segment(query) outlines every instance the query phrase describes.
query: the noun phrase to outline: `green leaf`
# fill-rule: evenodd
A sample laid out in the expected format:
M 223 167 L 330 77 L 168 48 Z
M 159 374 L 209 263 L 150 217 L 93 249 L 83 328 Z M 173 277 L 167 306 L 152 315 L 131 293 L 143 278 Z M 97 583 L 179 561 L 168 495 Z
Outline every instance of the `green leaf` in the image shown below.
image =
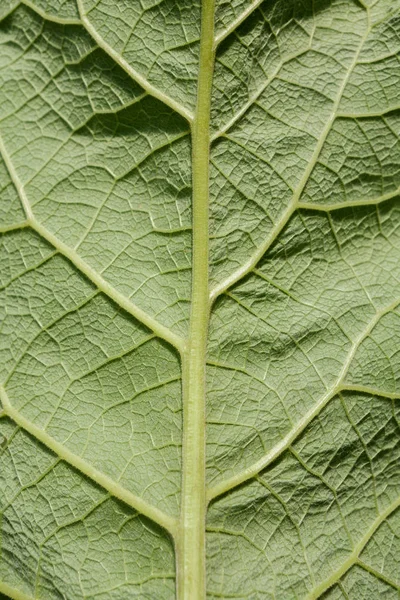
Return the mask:
M 400 599 L 400 101 L 400 0 L 66 0 L 3 0 L 0 9 L 0 597 L 18 600 L 127 600 L 231 600 L 351 600 Z

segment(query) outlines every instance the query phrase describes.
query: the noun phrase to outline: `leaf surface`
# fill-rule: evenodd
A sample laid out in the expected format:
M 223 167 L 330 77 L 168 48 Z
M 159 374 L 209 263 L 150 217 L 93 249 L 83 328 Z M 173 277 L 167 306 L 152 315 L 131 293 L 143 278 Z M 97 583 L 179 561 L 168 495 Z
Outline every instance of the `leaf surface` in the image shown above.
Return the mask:
M 400 2 L 396 0 L 161 0 L 5 0 L 0 7 L 0 330 L 0 595 L 18 600 L 232 599 L 251 600 L 367 600 L 400 598 L 400 351 L 400 108 L 398 94 L 400 71 Z

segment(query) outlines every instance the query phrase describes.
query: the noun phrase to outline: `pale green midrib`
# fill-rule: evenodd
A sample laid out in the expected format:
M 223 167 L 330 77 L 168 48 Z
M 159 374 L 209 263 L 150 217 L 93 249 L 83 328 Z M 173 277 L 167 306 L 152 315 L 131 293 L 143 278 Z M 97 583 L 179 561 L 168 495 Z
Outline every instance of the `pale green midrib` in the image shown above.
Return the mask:
M 176 541 L 177 595 L 179 600 L 204 600 L 206 593 L 205 546 L 206 494 L 205 458 L 206 353 L 210 312 L 208 283 L 209 273 L 209 182 L 210 130 L 211 95 L 214 63 L 214 0 L 202 0 L 199 73 L 196 108 L 192 128 L 192 220 L 193 224 L 192 245 L 192 296 L 190 316 L 189 333 L 186 349 L 182 356 L 183 386 L 183 435 L 182 458 L 182 491 L 180 533 Z
M 44 431 L 19 413 L 19 411 L 12 406 L 10 401 L 4 388 L 0 387 L 0 398 L 4 411 L 16 424 L 29 433 L 63 460 L 81 472 L 94 482 L 106 490 L 113 496 L 121 500 L 126 504 L 152 520 L 168 531 L 173 537 L 176 533 L 177 527 L 177 522 L 175 518 L 165 513 L 156 507 L 150 504 L 134 494 L 119 484 L 110 477 L 95 468 L 85 460 L 68 449 L 62 443 L 58 442 Z
M 343 79 L 332 107 L 331 113 L 321 133 L 313 153 L 293 194 L 291 201 L 274 228 L 264 242 L 255 251 L 242 267 L 240 267 L 218 285 L 215 286 L 210 292 L 210 303 L 213 304 L 219 295 L 250 273 L 275 241 L 294 213 L 298 206 L 302 193 L 317 162 L 326 140 L 337 117 L 338 108 L 350 77 L 357 63 L 360 54 L 370 30 L 370 24 L 368 20 L 368 25 L 351 62 Z
M 332 398 L 338 393 L 348 391 L 363 391 L 363 386 L 354 386 L 346 384 L 345 379 L 353 359 L 362 342 L 367 338 L 383 316 L 391 312 L 400 305 L 400 299 L 397 299 L 388 305 L 375 313 L 370 322 L 351 347 L 338 378 L 333 387 L 317 401 L 311 410 L 307 412 L 279 443 L 274 446 L 271 450 L 257 461 L 239 473 L 218 483 L 207 490 L 207 500 L 210 502 L 219 496 L 228 492 L 253 477 L 277 459 L 295 440 L 309 424 L 321 411 Z M 391 394 L 382 393 L 381 395 L 391 398 Z
M 318 585 L 306 596 L 305 600 L 315 600 L 321 596 L 326 591 L 341 579 L 349 569 L 357 563 L 359 556 L 366 546 L 378 528 L 396 509 L 400 507 L 400 495 L 377 517 L 368 530 L 355 547 L 353 551 L 341 565 L 338 569 L 334 571 L 331 575 Z
M 81 0 L 77 0 L 77 4 L 82 23 L 88 32 L 100 47 L 135 81 L 152 96 L 159 100 L 179 114 L 190 123 L 193 121 L 193 114 L 182 105 L 167 94 L 158 89 L 152 84 L 140 73 L 135 69 L 117 52 L 102 38 L 88 18 Z

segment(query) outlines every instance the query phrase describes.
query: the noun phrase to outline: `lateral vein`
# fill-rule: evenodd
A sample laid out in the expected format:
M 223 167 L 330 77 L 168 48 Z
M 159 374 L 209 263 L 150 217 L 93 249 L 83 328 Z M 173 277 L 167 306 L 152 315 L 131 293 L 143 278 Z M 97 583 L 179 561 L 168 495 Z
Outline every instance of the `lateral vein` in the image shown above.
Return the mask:
M 13 224 L 0 227 L 0 234 L 10 233 L 8 232 L 16 231 L 29 227 L 29 222 L 26 220 L 21 222 Z
M 56 17 L 58 16 L 48 14 L 46 11 L 41 9 L 29 0 L 21 0 L 20 4 L 24 5 L 33 11 L 45 20 L 58 24 L 65 25 L 82 25 L 80 19 L 71 18 L 63 17 Z
M 174 347 L 180 352 L 183 352 L 185 345 L 183 338 L 177 335 L 139 307 L 123 294 L 119 292 L 81 258 L 78 253 L 60 240 L 39 222 L 34 216 L 28 199 L 25 192 L 24 187 L 13 165 L 10 157 L 0 136 L 0 151 L 9 173 L 12 181 L 16 189 L 27 217 L 26 226 L 30 226 L 34 230 L 43 238 L 49 242 L 58 252 L 64 256 L 83 274 L 102 292 L 110 298 L 124 310 L 150 329 L 159 337 L 163 339 Z
M 356 562 L 357 565 L 365 571 L 367 571 L 374 576 L 387 584 L 397 590 L 400 591 L 400 585 L 388 577 L 384 574 L 378 571 L 372 567 L 368 564 L 359 559 Z
M 181 505 L 180 535 L 177 541 L 176 552 L 177 574 L 177 597 L 181 600 L 204 600 L 206 596 L 205 537 L 206 505 L 205 458 L 206 385 L 205 381 L 208 327 L 210 314 L 209 297 L 209 175 L 210 153 L 210 118 L 213 71 L 215 55 L 213 48 L 214 20 L 214 0 L 202 0 L 199 73 L 195 116 L 192 126 L 192 180 L 193 184 L 192 207 L 193 234 L 192 241 L 193 250 L 192 261 L 192 298 L 191 302 L 189 332 L 186 351 L 182 356 L 183 394 L 182 496 Z
M 150 504 L 145 501 L 140 497 L 134 494 L 94 467 L 88 462 L 67 448 L 62 443 L 58 442 L 39 427 L 20 414 L 18 410 L 13 407 L 4 388 L 0 386 L 0 397 L 4 412 L 16 423 L 22 428 L 33 436 L 63 460 L 81 472 L 97 484 L 105 489 L 113 496 L 121 500 L 128 505 L 164 528 L 174 537 L 176 528 L 176 519 Z
M 35 600 L 35 598 L 20 591 L 4 582 L 0 581 L 0 592 L 3 593 L 8 596 L 14 600 Z
M 232 22 L 226 29 L 221 32 L 216 36 L 214 44 L 215 48 L 227 37 L 257 9 L 265 0 L 253 0 L 253 2 L 234 20 Z
M 400 507 L 400 495 L 376 518 L 364 536 L 363 536 L 355 547 L 353 551 L 341 565 L 327 578 L 317 586 L 307 595 L 305 600 L 315 600 L 336 583 L 348 572 L 351 567 L 357 564 L 359 556 L 378 528 L 396 509 Z
M 352 201 L 347 201 L 340 203 L 325 204 L 303 203 L 298 203 L 296 208 L 313 211 L 326 212 L 331 212 L 347 208 L 360 207 L 375 206 L 397 197 L 400 193 L 400 188 L 398 188 L 393 191 L 374 198 L 366 199 L 360 199 Z
M 376 313 L 366 328 L 360 335 L 352 346 L 343 365 L 342 370 L 334 386 L 316 402 L 316 403 L 282 439 L 279 443 L 274 446 L 271 450 L 257 461 L 241 472 L 233 476 L 222 481 L 209 489 L 207 493 L 208 502 L 225 493 L 233 489 L 252 478 L 282 455 L 329 402 L 334 396 L 343 391 L 358 391 L 356 386 L 349 386 L 344 382 L 349 368 L 356 353 L 361 344 L 371 332 L 383 316 L 396 308 L 400 303 L 400 299 L 397 299 L 386 307 Z M 379 394 L 384 396 L 387 394 Z
M 160 90 L 153 85 L 140 73 L 135 69 L 117 52 L 102 38 L 91 23 L 86 14 L 81 0 L 77 0 L 77 4 L 81 19 L 83 24 L 89 33 L 100 47 L 134 80 L 149 94 L 156 98 L 177 112 L 189 122 L 193 122 L 193 114 L 182 105 L 171 97 Z
M 333 104 L 331 113 L 321 133 L 313 153 L 294 192 L 290 203 L 282 215 L 276 226 L 264 242 L 260 245 L 246 262 L 223 281 L 210 292 L 210 302 L 213 303 L 217 297 L 248 274 L 257 264 L 269 249 L 283 229 L 298 206 L 301 196 L 311 174 L 317 162 L 325 142 L 336 118 L 341 99 L 345 90 L 348 81 L 358 60 L 361 51 L 370 29 L 369 26 L 360 42 L 359 46 L 339 88 L 337 96 Z

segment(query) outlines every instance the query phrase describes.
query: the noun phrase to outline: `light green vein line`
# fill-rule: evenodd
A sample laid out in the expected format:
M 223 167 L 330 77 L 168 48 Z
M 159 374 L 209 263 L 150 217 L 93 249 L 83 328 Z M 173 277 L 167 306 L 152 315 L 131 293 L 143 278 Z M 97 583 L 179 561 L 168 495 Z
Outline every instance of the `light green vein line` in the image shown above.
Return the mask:
M 346 384 L 342 387 L 341 392 L 357 392 L 366 394 L 373 395 L 393 400 L 400 400 L 400 392 L 394 393 L 396 392 L 388 392 L 362 385 L 356 385 Z
M 106 493 L 100 500 L 96 502 L 87 510 L 77 518 L 68 520 L 63 523 L 58 524 L 51 532 L 44 537 L 38 546 L 39 554 L 36 568 L 35 587 L 35 598 L 40 598 L 39 585 L 40 585 L 41 579 L 43 552 L 44 548 L 50 539 L 58 533 L 68 528 L 77 523 L 82 523 L 100 507 L 110 499 L 110 495 Z M 85 599 L 84 593 L 81 583 L 80 588 L 82 592 L 83 600 Z
M 234 272 L 218 285 L 213 288 L 210 292 L 210 304 L 213 304 L 216 298 L 237 282 L 243 278 L 252 271 L 268 249 L 270 248 L 290 219 L 295 209 L 295 205 L 292 201 L 284 212 L 274 228 L 261 246 L 259 246 L 255 252 L 245 264 Z
M 287 449 L 329 402 L 332 398 L 340 392 L 348 390 L 345 380 L 348 370 L 357 351 L 364 339 L 368 337 L 373 329 L 384 315 L 392 311 L 400 304 L 400 300 L 396 300 L 380 311 L 376 313 L 365 330 L 362 332 L 353 345 L 348 354 L 338 378 L 334 386 L 316 402 L 312 409 L 305 414 L 280 442 L 275 445 L 267 454 L 263 456 L 257 461 L 239 473 L 222 481 L 209 489 L 207 494 L 207 498 L 209 502 L 218 496 L 227 492 L 255 476 L 279 457 Z
M 253 2 L 235 19 L 232 22 L 227 28 L 218 34 L 215 38 L 214 46 L 215 48 L 227 37 L 234 31 L 239 27 L 239 25 L 245 21 L 265 0 L 253 0 Z
M 8 233 L 9 232 L 16 231 L 29 227 L 29 223 L 26 219 L 25 221 L 18 223 L 13 224 L 6 226 L 0 227 L 0 234 Z
M 306 546 L 304 544 L 299 524 L 294 516 L 292 516 L 286 502 L 282 496 L 273 489 L 273 487 L 266 483 L 261 477 L 257 477 L 256 479 L 259 484 L 267 490 L 272 497 L 276 499 L 284 511 L 287 519 L 290 521 L 291 525 L 295 530 L 297 535 L 298 540 L 302 550 L 310 579 L 313 585 L 315 584 L 315 577 L 309 561 L 309 553 Z M 299 460 L 298 456 L 295 457 Z
M 369 565 L 360 560 L 356 560 L 356 564 L 363 569 L 382 581 L 399 591 L 400 591 L 400 585 L 385 575 L 385 574 L 378 571 Z
M 94 467 L 88 462 L 68 449 L 63 445 L 47 434 L 40 428 L 20 414 L 18 410 L 13 407 L 4 388 L 0 387 L 0 397 L 4 410 L 9 417 L 63 460 L 81 472 L 93 481 L 106 490 L 112 495 L 155 522 L 167 530 L 174 537 L 177 528 L 176 519 L 150 504 L 134 494 Z
M 241 109 L 234 113 L 232 117 L 218 130 L 213 133 L 211 137 L 211 142 L 216 141 L 219 137 L 224 137 L 229 130 L 240 120 L 253 105 L 257 105 L 265 112 L 267 112 L 265 108 L 257 102 L 262 94 L 278 75 L 282 68 L 291 61 L 305 54 L 306 50 L 301 50 L 300 52 L 296 52 L 286 57 L 274 70 L 259 88 L 254 92 Z M 273 117 L 275 115 L 270 113 Z M 280 120 L 275 116 L 276 119 Z
M 46 20 L 57 24 L 66 25 L 82 25 L 80 19 L 68 18 L 59 17 L 57 16 L 48 14 L 47 12 L 41 9 L 29 0 L 21 0 L 20 5 L 24 5 L 32 10 L 41 17 Z
M 345 600 L 350 600 L 350 599 L 346 591 L 340 581 L 338 584 L 338 588 L 341 592 L 344 599 L 345 597 Z
M 29 202 L 23 189 L 22 184 L 16 172 L 12 163 L 11 158 L 7 151 L 1 136 L 0 137 L 0 153 L 3 159 L 6 166 L 11 179 L 15 187 L 20 199 L 23 208 L 27 217 L 26 222 L 28 226 L 32 217 L 32 213 Z
M 362 199 L 351 201 L 347 201 L 339 203 L 327 204 L 319 204 L 299 202 L 296 208 L 324 212 L 329 212 L 354 207 L 360 207 L 375 206 L 394 198 L 400 195 L 400 188 L 398 188 L 392 192 L 383 195 L 375 198 L 362 200 Z
M 371 118 L 382 117 L 387 114 L 396 111 L 400 110 L 400 104 L 396 105 L 390 106 L 379 111 L 362 112 L 356 113 L 342 112 L 338 112 L 337 118 L 348 119 L 366 119 Z
M 43 257 L 36 263 L 29 266 L 24 265 L 25 269 L 21 272 L 15 274 L 11 277 L 2 285 L 0 285 L 0 292 L 4 291 L 11 286 L 15 282 L 29 273 L 39 268 L 44 265 L 52 259 L 58 252 L 54 251 L 48 254 Z
M 233 476 L 222 481 L 209 489 L 207 494 L 207 498 L 209 502 L 221 495 L 231 490 L 257 475 L 261 471 L 277 459 L 284 451 L 288 449 L 293 442 L 304 430 L 336 394 L 339 389 L 335 388 L 326 394 L 316 403 L 312 409 L 305 414 L 281 441 L 272 448 L 269 452 L 247 468 L 241 472 Z
M 51 244 L 62 254 L 67 258 L 89 279 L 96 285 L 98 289 L 109 297 L 123 309 L 149 328 L 159 337 L 166 341 L 182 352 L 185 345 L 183 338 L 175 334 L 169 329 L 153 318 L 118 291 L 97 273 L 73 250 L 59 240 L 38 222 L 34 219 L 30 219 L 30 223 L 33 229 Z
M 30 481 L 24 485 L 20 485 L 17 492 L 12 496 L 8 502 L 2 505 L 0 513 L 0 518 L 15 502 L 25 491 L 35 487 L 49 475 L 57 466 L 60 463 L 61 459 L 57 457 L 48 467 L 37 476 L 35 480 Z M 20 431 L 20 428 L 17 428 L 17 431 Z
M 91 23 L 85 11 L 81 0 L 77 0 L 77 5 L 83 24 L 89 33 L 97 43 L 124 71 L 150 94 L 178 113 L 188 121 L 193 122 L 193 114 L 182 105 L 166 94 L 151 84 L 142 74 L 137 71 L 117 52 L 102 38 Z
M 306 596 L 305 600 L 315 600 L 323 594 L 328 589 L 338 582 L 345 573 L 354 565 L 358 563 L 358 558 L 360 554 L 381 524 L 400 506 L 400 496 L 389 505 L 383 513 L 377 517 L 368 530 L 355 547 L 353 551 L 342 564 L 339 568 L 335 570 L 332 574 L 317 586 Z
M 243 600 L 243 594 L 239 594 L 219 592 L 218 592 L 210 590 L 208 592 L 208 596 L 210 600 L 214 598 L 220 598 L 224 600 L 228 600 L 230 599 L 234 600 L 236 599 Z
M 212 86 L 215 56 L 213 48 L 215 0 L 202 0 L 198 87 L 195 116 L 192 126 L 192 221 L 193 225 L 192 290 L 188 339 L 186 352 L 182 355 L 183 377 L 182 389 L 183 405 L 182 474 L 180 535 L 176 545 L 177 593 L 178 600 L 204 600 L 206 596 L 206 547 L 205 532 L 206 510 L 206 432 L 205 427 L 206 415 L 206 385 L 205 372 L 209 318 L 209 192 L 210 140 L 210 121 Z
M 244 264 L 218 285 L 211 290 L 210 295 L 210 302 L 213 303 L 218 296 L 230 287 L 250 273 L 274 242 L 298 206 L 300 198 L 312 172 L 316 164 L 329 133 L 336 118 L 337 112 L 344 92 L 349 79 L 357 63 L 359 56 L 370 30 L 368 26 L 365 33 L 361 40 L 357 50 L 338 91 L 331 113 L 320 135 L 319 140 L 299 182 L 294 193 L 291 201 L 274 228 L 263 244 L 260 245 L 249 259 Z
M 0 581 L 0 592 L 7 595 L 8 596 L 14 600 L 35 600 L 33 596 L 30 596 L 12 587 L 6 583 Z
M 140 308 L 124 295 L 119 292 L 91 267 L 72 249 L 60 240 L 37 221 L 33 214 L 23 186 L 14 168 L 10 157 L 0 136 L 0 152 L 7 167 L 11 178 L 18 193 L 27 217 L 27 224 L 52 245 L 58 252 L 64 256 L 100 290 L 120 306 L 124 310 L 150 329 L 158 336 L 176 348 L 179 352 L 183 352 L 185 347 L 184 340 Z
M 129 585 L 141 586 L 148 582 L 167 579 L 175 580 L 175 573 L 171 573 L 166 572 L 162 573 L 161 572 L 156 574 L 147 576 L 142 578 L 143 579 L 131 580 L 127 579 L 127 580 L 119 584 L 110 587 L 102 593 L 102 597 L 105 598 L 105 594 L 108 594 L 114 591 L 119 590 Z M 85 595 L 84 600 L 86 600 L 90 597 L 86 596 Z M 129 598 L 132 598 L 132 594 L 129 594 Z M 134 598 L 139 598 L 136 594 Z
M 370 471 L 374 502 L 376 510 L 376 514 L 380 515 L 379 514 L 379 505 L 377 489 L 377 479 L 373 461 L 368 450 L 368 442 L 366 442 L 362 433 L 358 425 L 357 419 L 354 419 L 343 395 L 341 392 L 338 396 L 340 400 L 340 404 L 353 431 L 356 435 L 362 447 L 368 462 Z

